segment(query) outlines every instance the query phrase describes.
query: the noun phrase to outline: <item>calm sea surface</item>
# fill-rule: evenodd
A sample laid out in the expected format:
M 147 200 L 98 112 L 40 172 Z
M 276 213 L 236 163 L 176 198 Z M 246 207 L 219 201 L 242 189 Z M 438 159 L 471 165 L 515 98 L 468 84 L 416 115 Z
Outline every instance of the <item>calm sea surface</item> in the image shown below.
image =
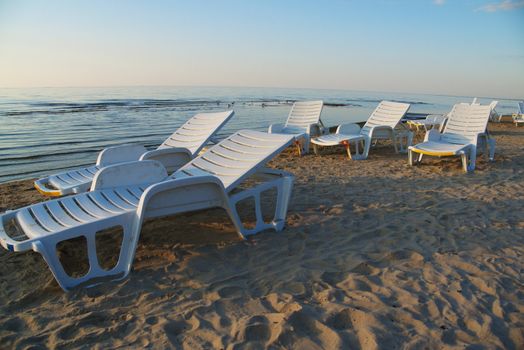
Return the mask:
M 98 152 L 105 147 L 127 143 L 142 144 L 149 148 L 155 148 L 171 133 L 193 115 L 199 112 L 233 109 L 236 115 L 218 134 L 221 139 L 239 129 L 267 130 L 268 124 L 285 121 L 293 100 L 323 99 L 326 104 L 321 118 L 328 127 L 342 123 L 365 121 L 377 104 L 384 99 L 411 103 L 410 113 L 445 113 L 457 102 L 470 102 L 472 97 L 463 97 L 333 90 L 253 88 L 144 87 L 120 88 L 66 88 L 0 89 L 0 183 L 18 179 L 29 178 L 95 163 Z M 497 112 L 507 114 L 516 111 L 516 100 L 499 100 Z M 489 103 L 492 99 L 480 99 L 480 103 Z

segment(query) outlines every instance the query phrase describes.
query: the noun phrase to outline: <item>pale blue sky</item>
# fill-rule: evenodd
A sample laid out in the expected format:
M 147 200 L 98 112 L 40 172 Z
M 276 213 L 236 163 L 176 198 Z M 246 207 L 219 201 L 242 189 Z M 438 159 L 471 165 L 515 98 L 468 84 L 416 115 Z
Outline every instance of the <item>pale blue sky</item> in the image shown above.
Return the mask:
M 73 1 L 0 0 L 0 87 L 170 85 L 247 86 L 319 88 L 471 95 L 519 98 L 524 98 L 524 1 L 474 0 L 361 0 L 202 0 L 140 1 L 107 0 Z

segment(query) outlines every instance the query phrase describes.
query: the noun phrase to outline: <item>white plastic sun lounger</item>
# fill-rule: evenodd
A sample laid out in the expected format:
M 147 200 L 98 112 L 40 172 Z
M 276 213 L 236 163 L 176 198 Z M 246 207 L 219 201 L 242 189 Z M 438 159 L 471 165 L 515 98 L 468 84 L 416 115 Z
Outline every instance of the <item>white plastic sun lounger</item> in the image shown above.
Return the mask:
M 479 101 L 478 103 L 478 98 L 476 97 L 474 97 L 471 103 L 463 102 L 462 102 L 458 104 L 465 105 L 480 105 Z
M 444 115 L 428 115 L 425 119 L 419 120 L 408 120 L 407 123 L 410 126 L 414 128 L 418 131 L 421 129 L 427 132 L 429 130 L 438 127 L 439 131 L 442 128 L 448 118 Z
M 484 133 L 479 134 L 478 139 L 480 148 L 485 154 L 489 154 L 489 160 L 493 161 L 495 153 L 495 140 L 491 136 L 486 128 Z M 490 116 L 490 120 L 493 120 L 493 115 L 498 116 L 498 113 L 494 110 L 499 101 L 493 101 L 488 105 L 491 109 Z M 476 96 L 471 103 L 460 103 L 457 105 L 472 106 L 478 106 L 482 105 L 478 102 Z M 445 115 L 448 119 L 456 105 L 454 105 L 451 112 Z M 442 133 L 443 129 L 441 126 L 440 130 Z M 499 123 L 501 118 L 499 117 Z
M 514 113 L 512 116 L 512 119 L 516 126 L 520 125 L 518 124 L 520 123 L 524 123 L 524 102 L 518 102 L 518 113 Z
M 295 135 L 299 155 L 308 153 L 309 149 L 310 138 L 313 136 L 317 136 L 322 134 L 324 130 L 324 126 L 320 118 L 323 107 L 323 101 L 319 100 L 320 101 L 299 101 L 294 103 L 292 107 L 287 120 L 285 124 L 273 124 L 269 126 L 268 133 L 292 134 Z
M 138 160 L 156 160 L 162 162 L 170 173 L 179 168 L 197 155 L 212 138 L 230 119 L 234 114 L 233 110 L 224 112 L 202 113 L 196 115 L 190 119 L 165 140 L 157 149 L 149 152 L 141 145 L 122 145 L 106 148 L 100 152 L 96 164 L 90 167 L 63 172 L 35 181 L 35 188 L 41 193 L 48 196 L 61 196 L 74 193 L 80 193 L 88 190 L 95 175 L 101 168 L 109 165 Z
M 502 117 L 502 115 L 498 115 L 500 114 L 495 109 L 498 104 L 498 101 L 494 100 L 489 104 L 489 105 L 491 109 L 490 116 L 490 120 L 500 122 Z
M 0 216 L 0 242 L 5 249 L 18 252 L 32 249 L 42 255 L 61 287 L 65 290 L 81 285 L 87 286 L 102 282 L 100 278 L 114 280 L 124 278 L 130 271 L 143 221 L 146 219 L 217 207 L 226 209 L 241 238 L 268 229 L 283 230 L 286 214 L 293 184 L 293 176 L 287 172 L 263 168 L 266 163 L 294 141 L 293 135 L 272 135 L 258 131 L 243 130 L 232 135 L 193 160 L 168 177 L 165 167 L 159 161 L 137 161 L 108 166 L 95 175 L 90 192 L 75 195 L 44 202 L 8 212 Z M 67 275 L 57 253 L 57 243 L 83 236 L 87 241 L 89 269 L 84 276 L 76 278 Z M 109 270 L 102 269 L 97 256 L 96 232 L 113 227 L 121 227 L 123 231 L 122 243 L 117 264 Z M 243 226 L 237 210 L 237 203 L 247 198 L 255 198 L 256 227 L 249 229 Z M 263 220 L 260 194 L 273 189 L 277 189 L 275 215 L 269 223 Z M 238 186 L 252 175 L 259 175 L 266 179 L 253 187 L 243 190 Z M 24 238 L 14 238 L 6 231 L 14 226 Z
M 357 124 L 344 124 L 339 126 L 335 134 L 324 135 L 311 140 L 315 151 L 318 155 L 318 146 L 326 147 L 328 146 L 345 145 L 349 159 L 360 160 L 367 159 L 372 142 L 381 139 L 391 139 L 396 152 L 400 151 L 405 152 L 408 146 L 412 144 L 413 133 L 407 129 L 401 130 L 396 129 L 407 112 L 410 106 L 409 104 L 386 101 L 382 101 L 373 112 L 361 130 Z M 355 154 L 351 154 L 350 147 L 351 143 L 355 144 Z M 359 144 L 362 144 L 362 152 L 359 151 Z
M 426 133 L 425 139 L 422 143 L 409 147 L 409 152 L 408 161 L 410 165 L 414 165 L 414 153 L 418 153 L 418 158 L 417 163 L 421 162 L 423 155 L 443 157 L 450 156 L 460 156 L 462 160 L 463 168 L 465 172 L 473 171 L 475 167 L 477 151 L 477 144 L 480 137 L 485 134 L 486 129 L 491 110 L 490 105 L 472 105 L 456 104 L 448 115 L 448 121 L 442 133 L 434 129 Z

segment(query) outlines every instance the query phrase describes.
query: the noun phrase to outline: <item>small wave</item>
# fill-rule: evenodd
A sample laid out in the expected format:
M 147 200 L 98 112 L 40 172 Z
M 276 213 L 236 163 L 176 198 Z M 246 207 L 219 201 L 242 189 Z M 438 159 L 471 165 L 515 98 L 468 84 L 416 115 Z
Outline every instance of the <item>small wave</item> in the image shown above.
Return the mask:
M 191 100 L 169 99 L 135 99 L 113 100 L 105 100 L 94 102 L 56 102 L 52 101 L 44 102 L 33 102 L 28 104 L 26 109 L 5 110 L 0 115 L 8 116 L 41 115 L 59 114 L 80 113 L 101 112 L 113 110 L 132 110 L 192 108 L 214 107 L 224 105 L 230 108 L 237 104 L 266 107 L 290 105 L 297 101 L 293 99 L 269 99 L 245 98 L 247 99 L 229 100 L 207 99 Z M 379 103 L 381 100 L 369 99 L 356 99 L 342 102 L 332 101 L 323 102 L 325 106 L 334 107 L 362 107 L 362 103 Z M 404 103 L 417 104 L 428 104 L 428 103 L 417 101 L 395 101 Z
M 222 104 L 231 104 L 217 100 L 190 100 L 148 99 L 127 99 L 123 100 L 104 100 L 96 102 L 87 102 L 83 103 L 77 102 L 73 103 L 61 102 L 34 102 L 27 104 L 27 109 L 8 110 L 1 113 L 6 116 L 20 116 L 38 114 L 46 115 L 53 114 L 85 113 L 127 109 L 134 110 L 160 108 L 178 108 L 182 107 L 186 108 L 191 107 L 193 108 L 205 106 L 219 106 Z
M 416 101 L 402 100 L 394 100 L 393 98 L 392 102 L 403 103 L 414 105 L 431 105 L 431 103 L 424 102 L 420 101 Z

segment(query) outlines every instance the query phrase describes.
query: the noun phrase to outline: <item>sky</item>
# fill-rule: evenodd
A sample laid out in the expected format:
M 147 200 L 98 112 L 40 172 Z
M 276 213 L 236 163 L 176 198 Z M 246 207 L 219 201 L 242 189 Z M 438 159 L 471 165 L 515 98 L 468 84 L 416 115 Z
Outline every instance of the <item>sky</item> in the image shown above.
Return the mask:
M 174 0 L 170 1 L 100 0 L 0 0 L 0 87 L 158 86 L 163 85 L 194 86 L 232 86 L 314 88 L 424 93 L 436 94 L 516 98 L 524 99 L 524 0 L 229 0 Z

